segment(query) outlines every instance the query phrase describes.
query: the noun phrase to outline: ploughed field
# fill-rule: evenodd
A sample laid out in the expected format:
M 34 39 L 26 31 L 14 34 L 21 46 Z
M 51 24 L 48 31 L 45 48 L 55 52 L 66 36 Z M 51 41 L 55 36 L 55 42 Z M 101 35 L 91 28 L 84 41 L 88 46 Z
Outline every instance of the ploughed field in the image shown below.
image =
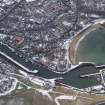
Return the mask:
M 76 61 L 79 62 L 79 61 L 82 62 L 93 62 L 97 64 L 98 65 L 105 64 L 105 30 L 103 29 L 99 29 L 97 30 L 96 30 L 92 32 L 83 39 L 80 43 L 78 47 L 76 57 Z

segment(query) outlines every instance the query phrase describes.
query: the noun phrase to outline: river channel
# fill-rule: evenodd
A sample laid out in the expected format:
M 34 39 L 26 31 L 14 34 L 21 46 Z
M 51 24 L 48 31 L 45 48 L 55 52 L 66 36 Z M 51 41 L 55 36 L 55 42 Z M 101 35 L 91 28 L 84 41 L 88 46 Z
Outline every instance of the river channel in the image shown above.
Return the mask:
M 79 88 L 84 88 L 89 87 L 91 86 L 100 84 L 97 80 L 96 78 L 91 78 L 93 77 L 89 78 L 80 78 L 80 75 L 85 74 L 91 73 L 95 73 L 99 71 L 94 65 L 90 64 L 84 64 L 80 66 L 77 67 L 71 71 L 68 72 L 64 74 L 58 74 L 53 72 L 49 70 L 44 67 L 37 65 L 39 64 L 34 64 L 30 62 L 32 61 L 25 62 L 25 59 L 21 57 L 20 57 L 14 52 L 13 52 L 5 45 L 0 44 L 0 51 L 4 52 L 4 53 L 12 58 L 23 65 L 24 66 L 30 69 L 31 70 L 37 69 L 39 72 L 36 74 L 34 75 L 41 77 L 49 79 L 59 77 L 63 77 L 63 81 L 62 82 L 67 85 L 73 86 Z M 7 58 L 3 57 L 5 56 L 0 55 L 2 57 L 7 60 Z M 13 62 L 8 61 L 11 63 Z

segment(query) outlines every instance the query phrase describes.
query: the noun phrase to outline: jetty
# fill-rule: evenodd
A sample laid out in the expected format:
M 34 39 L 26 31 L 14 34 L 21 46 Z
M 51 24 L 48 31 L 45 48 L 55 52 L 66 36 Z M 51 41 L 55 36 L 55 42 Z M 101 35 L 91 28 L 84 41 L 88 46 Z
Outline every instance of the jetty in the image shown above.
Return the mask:
M 35 70 L 33 71 L 27 68 L 18 62 L 16 61 L 12 58 L 6 54 L 4 52 L 0 51 L 0 55 L 4 56 L 6 58 L 12 62 L 17 65 L 21 68 L 27 72 L 32 73 L 38 73 L 38 70 Z
M 102 73 L 98 72 L 100 73 L 96 73 L 88 74 L 80 75 L 80 78 L 91 77 L 91 76 L 100 75 Z

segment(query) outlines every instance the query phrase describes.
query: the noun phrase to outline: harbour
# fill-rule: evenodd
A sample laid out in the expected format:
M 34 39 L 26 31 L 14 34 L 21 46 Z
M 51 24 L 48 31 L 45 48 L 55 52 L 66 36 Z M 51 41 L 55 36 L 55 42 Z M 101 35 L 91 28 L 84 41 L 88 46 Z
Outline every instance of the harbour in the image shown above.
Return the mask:
M 96 68 L 95 65 L 87 63 L 83 64 L 82 64 L 79 66 L 70 71 L 66 72 L 68 73 L 62 74 L 58 74 L 40 66 L 35 64 L 32 64 L 30 61 L 26 62 L 25 61 L 21 56 L 20 58 L 17 54 L 16 56 L 16 53 L 11 51 L 8 47 L 2 44 L 0 44 L 0 48 L 1 52 L 5 54 L 11 58 L 13 59 L 13 60 L 12 61 L 6 57 L 2 54 L 0 54 L 1 56 L 2 57 L 12 63 L 19 67 L 16 63 L 17 62 L 21 64 L 22 65 L 26 68 L 30 70 L 30 71 L 34 70 L 38 70 L 38 72 L 36 73 L 29 72 L 35 75 L 36 76 L 37 76 L 49 79 L 61 77 L 63 78 L 62 84 L 63 83 L 67 85 L 73 86 L 79 88 L 86 88 L 91 86 L 100 84 L 99 80 L 98 82 L 96 78 L 80 78 L 80 75 L 87 74 L 96 73 L 100 70 Z M 16 62 L 14 64 L 14 60 L 13 62 L 14 59 Z

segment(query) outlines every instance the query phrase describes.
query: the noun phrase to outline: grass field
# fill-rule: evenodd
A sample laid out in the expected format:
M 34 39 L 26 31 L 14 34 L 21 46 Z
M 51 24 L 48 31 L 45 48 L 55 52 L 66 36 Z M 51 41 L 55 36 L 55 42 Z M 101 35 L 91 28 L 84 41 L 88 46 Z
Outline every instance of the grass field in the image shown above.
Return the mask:
M 51 96 L 52 100 L 49 99 L 47 95 L 43 95 L 43 94 L 35 90 L 28 90 L 20 93 L 20 92 L 16 94 L 14 96 L 12 95 L 11 97 L 11 95 L 3 97 L 0 97 L 0 105 L 96 105 L 95 103 L 100 102 L 101 102 L 105 101 L 105 95 L 101 95 L 89 94 L 85 93 L 70 89 L 66 88 L 65 88 L 61 86 L 62 87 L 56 87 L 54 91 L 50 92 L 49 95 Z M 59 104 L 56 103 L 55 100 L 58 97 L 63 95 L 70 96 L 76 96 L 76 99 L 75 100 L 67 99 L 60 99 L 58 100 Z
M 80 43 L 78 48 L 77 50 L 76 61 L 79 62 L 79 61 L 86 62 L 95 62 L 97 64 L 105 64 L 105 30 L 103 29 L 99 29 L 95 31 L 90 33 L 90 34 L 86 36 L 84 40 Z

